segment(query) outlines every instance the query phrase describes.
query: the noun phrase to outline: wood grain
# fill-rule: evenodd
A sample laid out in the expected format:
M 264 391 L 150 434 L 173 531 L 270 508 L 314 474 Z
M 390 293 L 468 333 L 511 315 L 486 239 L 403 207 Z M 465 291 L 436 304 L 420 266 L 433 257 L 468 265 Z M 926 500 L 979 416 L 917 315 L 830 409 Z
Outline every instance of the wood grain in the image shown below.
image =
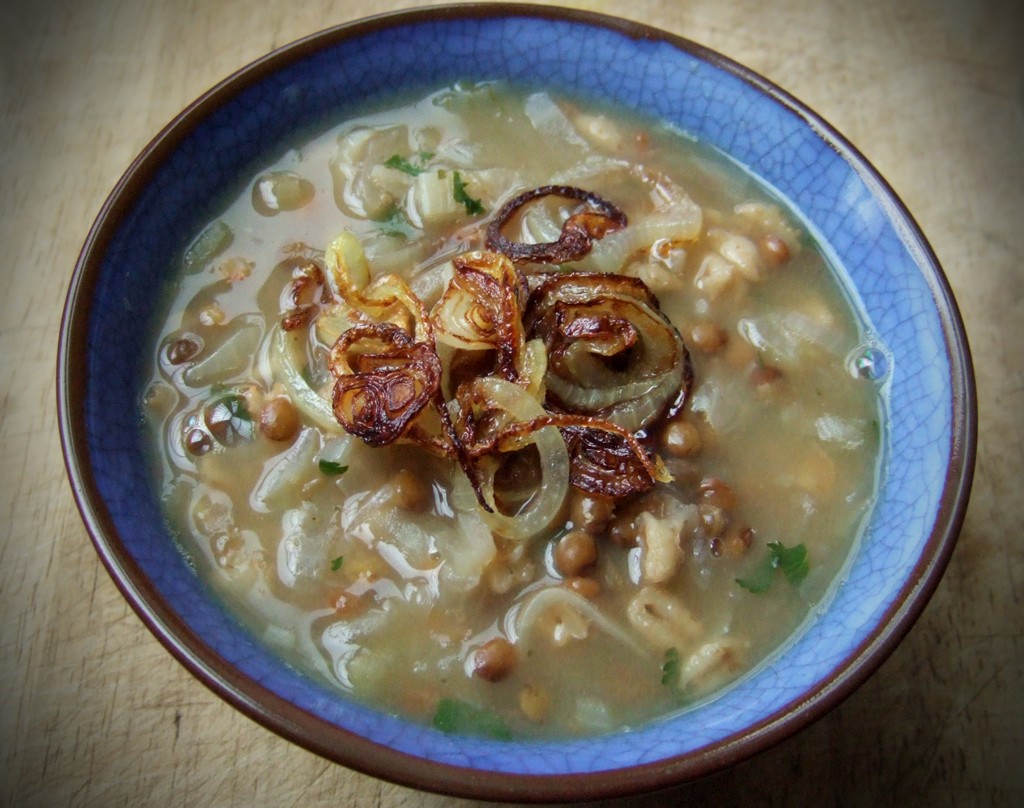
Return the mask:
M 473 803 L 414 792 L 345 770 L 279 739 L 222 703 L 172 660 L 125 604 L 88 542 L 64 476 L 55 422 L 54 366 L 62 302 L 77 253 L 106 195 L 134 156 L 178 110 L 220 79 L 267 51 L 326 26 L 411 3 L 313 0 L 297 3 L 233 0 L 43 0 L 0 9 L 0 488 L 0 802 L 12 806 L 453 806 Z M 980 450 L 974 494 L 958 549 L 937 594 L 907 639 L 874 677 L 840 707 L 801 734 L 731 771 L 654 800 L 623 800 L 618 805 L 1024 805 L 1024 506 L 1020 497 L 1024 462 L 1024 65 L 1018 41 L 1022 16 L 1014 2 L 844 0 L 840 2 L 733 0 L 635 0 L 631 5 L 595 0 L 566 4 L 623 14 L 697 40 L 767 75 L 823 115 L 861 148 L 901 195 L 931 240 L 960 303 L 976 360 L 981 418 Z

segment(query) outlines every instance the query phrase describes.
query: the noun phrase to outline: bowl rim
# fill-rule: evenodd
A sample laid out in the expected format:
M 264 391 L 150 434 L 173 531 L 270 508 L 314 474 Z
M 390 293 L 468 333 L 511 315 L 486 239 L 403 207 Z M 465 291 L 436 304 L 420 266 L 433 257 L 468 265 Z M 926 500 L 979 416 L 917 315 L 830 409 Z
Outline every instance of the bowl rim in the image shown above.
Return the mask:
M 667 788 L 713 773 L 745 760 L 803 729 L 849 696 L 884 662 L 916 622 L 943 575 L 964 520 L 973 479 L 978 423 L 976 388 L 969 346 L 960 312 L 939 262 L 913 217 L 885 179 L 853 145 L 819 115 L 771 81 L 726 56 L 683 37 L 645 24 L 597 12 L 546 5 L 489 2 L 430 6 L 378 14 L 320 30 L 274 50 L 235 71 L 201 95 L 167 123 L 130 164 L 104 202 L 83 244 L 70 282 L 61 323 L 57 362 L 58 423 L 65 465 L 75 502 L 97 553 L 121 593 L 148 629 L 187 670 L 226 702 L 271 731 L 327 759 L 378 778 L 422 790 L 478 799 L 542 802 L 608 798 Z M 632 39 L 665 43 L 749 84 L 813 128 L 870 185 L 901 229 L 901 236 L 932 293 L 952 373 L 951 453 L 932 532 L 902 589 L 876 626 L 821 684 L 754 725 L 689 754 L 622 769 L 560 775 L 517 774 L 476 769 L 424 759 L 376 743 L 307 712 L 245 676 L 214 652 L 156 592 L 123 544 L 97 488 L 90 465 L 82 403 L 87 374 L 84 362 L 74 362 L 75 348 L 86 344 L 90 303 L 106 248 L 137 196 L 161 164 L 204 118 L 236 94 L 266 79 L 278 69 L 340 42 L 394 27 L 427 22 L 518 17 L 539 18 L 604 29 Z

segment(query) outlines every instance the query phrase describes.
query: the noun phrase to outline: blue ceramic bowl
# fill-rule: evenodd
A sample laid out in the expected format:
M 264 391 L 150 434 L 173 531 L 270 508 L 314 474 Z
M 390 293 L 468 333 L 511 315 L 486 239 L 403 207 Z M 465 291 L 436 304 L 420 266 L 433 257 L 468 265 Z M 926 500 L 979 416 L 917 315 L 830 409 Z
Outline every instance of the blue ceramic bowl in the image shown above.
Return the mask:
M 931 249 L 892 190 L 855 149 L 813 112 L 751 71 L 688 41 L 636 24 L 593 14 L 534 6 L 477 5 L 426 9 L 365 20 L 325 31 L 277 51 L 230 77 L 184 111 L 137 158 L 106 202 L 84 246 L 68 295 L 58 358 L 60 423 L 68 471 L 82 515 L 104 564 L 145 623 L 180 661 L 219 695 L 274 731 L 326 757 L 376 776 L 428 790 L 493 799 L 556 800 L 610 796 L 663 787 L 714 771 L 766 748 L 820 716 L 862 682 L 903 638 L 939 581 L 963 518 L 973 471 L 976 431 L 974 386 L 967 344 L 954 300 Z M 126 391 L 139 391 L 160 287 L 185 243 L 214 212 L 206 207 L 303 129 L 311 133 L 343 119 L 370 99 L 410 90 L 431 89 L 459 79 L 507 79 L 603 99 L 667 121 L 717 147 L 758 175 L 799 209 L 837 260 L 887 350 L 889 398 L 884 482 L 862 544 L 829 608 L 769 665 L 699 709 L 629 732 L 569 741 L 500 742 L 448 735 L 356 704 L 289 667 L 238 625 L 188 567 L 169 536 L 146 467 L 139 413 L 124 405 Z

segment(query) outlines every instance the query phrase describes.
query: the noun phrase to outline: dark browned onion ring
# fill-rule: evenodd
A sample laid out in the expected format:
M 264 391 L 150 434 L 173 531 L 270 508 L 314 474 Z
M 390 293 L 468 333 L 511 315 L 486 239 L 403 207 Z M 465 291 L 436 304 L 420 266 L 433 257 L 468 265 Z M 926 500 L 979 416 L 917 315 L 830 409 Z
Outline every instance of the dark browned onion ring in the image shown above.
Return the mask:
M 466 256 L 458 256 L 452 261 L 457 280 L 473 295 L 493 329 L 495 349 L 499 368 L 504 378 L 516 382 L 519 378 L 517 363 L 524 343 L 521 316 L 522 304 L 527 297 L 525 284 L 511 264 L 504 264 L 511 276 L 495 277 L 494 270 L 488 271 L 487 254 L 481 254 L 471 260 Z
M 598 419 L 581 419 L 589 422 L 578 426 L 565 426 L 562 430 L 570 456 L 571 470 L 570 482 L 574 487 L 588 492 L 614 498 L 646 492 L 653 487 L 659 475 L 649 457 L 631 433 L 608 428 L 616 425 Z
M 487 228 L 486 242 L 488 249 L 506 254 L 513 262 L 560 263 L 578 260 L 589 254 L 594 239 L 599 239 L 608 233 L 624 228 L 627 224 L 626 214 L 614 205 L 596 194 L 573 186 L 549 185 L 521 193 L 505 204 L 498 212 Z M 590 209 L 571 215 L 563 224 L 558 241 L 533 244 L 511 241 L 500 232 L 522 206 L 544 196 L 556 196 L 583 201 Z
M 328 367 L 336 378 L 333 395 L 333 410 L 335 417 L 347 432 L 358 437 L 371 446 L 377 447 L 389 444 L 401 437 L 412 420 L 435 395 L 439 389 L 442 367 L 433 345 L 425 342 L 417 342 L 403 329 L 391 323 L 359 323 L 343 333 L 332 348 Z M 373 347 L 366 353 L 350 353 L 362 341 L 369 341 Z
M 657 481 L 670 480 L 663 468 L 658 466 L 633 434 L 612 422 L 590 416 L 567 413 L 553 413 L 545 416 L 513 423 L 498 429 L 484 439 L 471 429 L 462 432 L 468 440 L 465 448 L 470 457 L 477 458 L 498 451 L 510 451 L 522 447 L 530 433 L 549 426 L 557 426 L 566 442 L 570 457 L 570 483 L 581 490 L 614 498 L 643 493 L 651 489 Z
M 683 407 L 692 381 L 689 355 L 677 330 L 661 311 L 656 297 L 642 281 L 630 277 L 597 273 L 563 273 L 548 276 L 532 293 L 524 318 L 528 338 L 542 338 L 548 353 L 547 398 L 550 408 L 611 421 L 634 433 L 649 427 L 658 419 Z

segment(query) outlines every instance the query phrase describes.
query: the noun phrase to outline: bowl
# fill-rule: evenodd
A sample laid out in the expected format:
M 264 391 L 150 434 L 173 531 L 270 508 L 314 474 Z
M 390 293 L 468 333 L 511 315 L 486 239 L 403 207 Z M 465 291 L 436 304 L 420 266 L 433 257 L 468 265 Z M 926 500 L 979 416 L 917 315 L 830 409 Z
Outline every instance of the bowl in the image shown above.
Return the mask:
M 699 45 L 634 22 L 552 7 L 487 4 L 422 9 L 369 18 L 315 34 L 259 59 L 210 90 L 164 128 L 129 167 L 99 213 L 74 270 L 60 335 L 58 386 L 61 439 L 74 496 L 102 562 L 143 622 L 186 668 L 236 708 L 286 738 L 338 763 L 403 785 L 455 795 L 501 800 L 554 801 L 607 797 L 663 788 L 728 767 L 793 734 L 840 702 L 874 671 L 907 633 L 940 580 L 962 522 L 973 475 L 977 415 L 970 353 L 955 302 L 933 252 L 900 200 L 857 150 L 814 112 L 759 75 Z M 315 133 L 377 95 L 432 88 L 461 79 L 537 82 L 653 115 L 714 146 L 774 187 L 804 216 L 843 270 L 842 281 L 858 298 L 889 353 L 881 372 L 889 389 L 884 477 L 863 539 L 828 607 L 771 662 L 699 708 L 622 733 L 570 740 L 500 741 L 446 734 L 355 703 L 295 670 L 240 627 L 189 567 L 170 537 L 152 485 L 138 470 L 146 465 L 139 411 L 124 404 L 126 391 L 139 390 L 157 295 L 170 264 L 158 258 L 176 253 L 208 215 L 196 201 L 214 198 L 301 128 Z

